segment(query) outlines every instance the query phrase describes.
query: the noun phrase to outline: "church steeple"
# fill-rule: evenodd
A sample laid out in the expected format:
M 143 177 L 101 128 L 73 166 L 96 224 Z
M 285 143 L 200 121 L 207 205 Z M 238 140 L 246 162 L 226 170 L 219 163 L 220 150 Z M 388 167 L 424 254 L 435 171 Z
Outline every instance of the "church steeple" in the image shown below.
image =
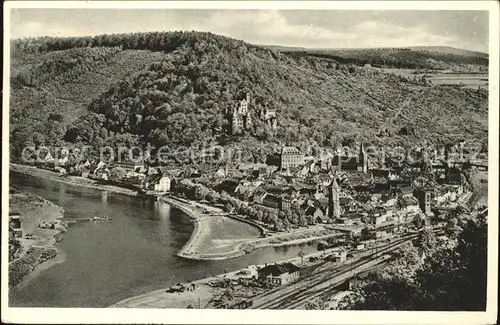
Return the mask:
M 340 218 L 340 206 L 339 197 L 340 187 L 337 182 L 336 178 L 334 177 L 331 184 L 330 185 L 329 189 L 328 216 L 330 219 L 336 219 Z
M 358 160 L 358 165 L 357 170 L 366 174 L 368 170 L 368 166 L 366 153 L 364 147 L 363 142 L 361 142 L 360 149 L 358 157 L 359 161 Z

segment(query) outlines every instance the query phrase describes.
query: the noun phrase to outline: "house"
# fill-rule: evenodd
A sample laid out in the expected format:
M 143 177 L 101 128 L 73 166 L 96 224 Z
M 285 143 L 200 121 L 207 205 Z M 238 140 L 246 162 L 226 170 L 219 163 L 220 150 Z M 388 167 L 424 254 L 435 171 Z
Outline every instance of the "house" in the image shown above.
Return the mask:
M 258 278 L 258 271 L 256 266 L 254 265 L 250 265 L 250 266 L 235 273 L 234 276 L 236 278 Z
M 414 197 L 403 197 L 398 200 L 398 204 L 400 212 L 407 215 L 413 215 L 417 214 L 421 212 L 421 210 L 418 199 Z
M 358 250 L 363 250 L 365 249 L 365 245 L 364 243 L 360 243 L 356 245 L 355 249 Z
M 398 187 L 398 194 L 402 196 L 403 197 L 412 197 L 413 195 L 413 191 L 415 190 L 409 186 L 400 186 L 402 187 Z
M 376 207 L 369 212 L 368 216 L 371 224 L 377 226 L 388 221 L 388 217 L 392 217 L 393 211 L 392 209 L 388 209 L 383 207 Z
M 240 199 L 244 201 L 252 201 L 253 199 L 253 194 L 256 190 L 256 189 L 263 183 L 259 181 L 255 182 L 252 182 L 244 180 L 239 183 L 235 190 L 235 196 Z
M 118 164 L 116 165 L 122 168 L 127 172 L 131 171 L 133 172 L 137 172 L 141 169 L 144 168 L 144 164 L 141 162 L 136 161 L 132 160 L 126 160 L 122 161 L 119 161 L 115 164 Z
M 67 171 L 65 167 L 56 166 L 54 170 L 60 174 L 61 175 L 66 175 L 67 173 Z
M 46 151 L 42 151 L 38 152 L 38 155 L 37 164 L 39 164 L 43 166 L 53 166 L 55 161 L 50 151 L 48 150 Z
M 267 193 L 263 188 L 259 187 L 253 192 L 252 199 L 253 202 L 259 204 L 263 204 L 263 200 Z
M 145 176 L 145 178 L 139 178 L 138 181 L 142 183 L 142 187 L 147 191 L 153 191 L 157 194 L 162 193 L 160 194 L 165 194 L 169 192 L 172 184 L 172 179 L 169 174 L 165 173 L 159 174 L 153 174 Z
M 90 172 L 90 173 L 92 176 L 96 176 L 98 171 L 102 170 L 106 168 L 106 163 L 102 162 L 104 161 L 100 161 L 96 164 L 91 164 L 89 168 Z
M 290 167 L 296 167 L 300 166 L 304 164 L 304 156 L 297 148 L 293 147 L 283 147 L 280 154 L 280 166 L 282 169 L 286 169 Z
M 359 153 L 357 154 L 353 154 L 348 152 L 346 153 L 338 153 L 333 157 L 331 165 L 333 169 L 340 170 L 346 170 L 357 171 L 366 174 L 368 170 L 368 161 L 367 156 L 362 143 L 361 142 Z
M 300 268 L 293 264 L 288 262 L 288 263 L 268 265 L 258 270 L 258 276 L 261 281 L 269 285 L 283 285 L 295 281 L 299 278 L 300 274 Z
M 370 173 L 375 177 L 377 177 L 388 178 L 390 174 L 391 170 L 388 168 L 376 168 L 378 169 L 373 168 L 375 169 L 370 169 Z
M 9 236 L 11 236 L 15 239 L 19 239 L 22 238 L 22 230 L 21 226 L 22 224 L 20 216 L 20 214 L 16 212 L 13 212 L 9 211 Z
M 215 171 L 214 176 L 218 178 L 222 178 L 226 177 L 227 173 L 227 167 L 222 167 L 218 168 L 216 172 Z
M 327 223 L 329 219 L 322 210 L 321 208 L 311 205 L 305 209 L 305 215 L 310 216 L 312 216 L 316 223 Z
M 90 171 L 88 167 L 83 166 L 83 167 L 80 168 L 80 175 L 81 177 L 88 178 L 90 174 Z
M 159 169 L 155 167 L 150 166 L 142 169 L 142 173 L 146 174 L 147 175 L 151 175 L 158 174 L 160 173 Z M 138 171 L 141 172 L 141 170 Z
M 341 250 L 334 251 L 332 254 L 327 257 L 327 260 L 337 263 L 342 263 L 346 261 L 347 257 L 347 252 L 345 249 L 341 249 Z
M 292 205 L 292 198 L 287 196 L 288 197 L 282 197 L 281 202 L 281 210 L 286 211 L 291 209 Z
M 91 164 L 89 160 L 90 159 L 86 159 L 85 161 L 77 163 L 75 166 L 75 170 L 78 172 L 81 171 L 82 168 L 85 168 L 90 169 L 91 165 Z
M 316 164 L 314 160 L 308 160 L 299 170 L 298 175 L 304 177 L 312 173 L 315 173 L 316 171 Z
M 159 177 L 154 184 L 154 188 L 153 190 L 158 193 L 166 193 L 170 192 L 171 182 L 171 178 L 166 174 L 161 174 L 163 175 L 159 175 Z M 155 174 L 155 176 L 157 175 L 159 174 Z
M 272 208 L 279 209 L 281 205 L 281 198 L 275 195 L 269 194 L 269 193 L 265 195 L 262 201 L 262 205 Z
M 95 178 L 101 180 L 109 180 L 109 176 L 110 172 L 109 169 L 105 168 L 101 169 L 100 169 L 95 172 Z
M 384 238 L 388 236 L 387 231 L 383 230 L 377 230 L 375 233 L 375 238 Z
M 238 182 L 231 180 L 225 180 L 217 185 L 215 188 L 217 191 L 221 192 L 223 191 L 229 194 L 233 194 L 238 186 L 239 184 Z

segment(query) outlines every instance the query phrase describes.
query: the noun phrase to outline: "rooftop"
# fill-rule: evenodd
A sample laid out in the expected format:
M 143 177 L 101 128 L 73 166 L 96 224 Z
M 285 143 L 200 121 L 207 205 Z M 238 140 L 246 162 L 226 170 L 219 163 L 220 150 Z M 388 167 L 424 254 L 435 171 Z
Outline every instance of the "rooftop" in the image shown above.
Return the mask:
M 289 262 L 286 263 L 269 265 L 264 267 L 259 270 L 259 273 L 266 275 L 278 276 L 283 274 L 286 273 L 292 273 L 296 272 L 300 270 L 300 268 L 293 264 Z
M 281 151 L 281 154 L 301 154 L 299 150 L 297 148 L 293 147 L 283 147 Z

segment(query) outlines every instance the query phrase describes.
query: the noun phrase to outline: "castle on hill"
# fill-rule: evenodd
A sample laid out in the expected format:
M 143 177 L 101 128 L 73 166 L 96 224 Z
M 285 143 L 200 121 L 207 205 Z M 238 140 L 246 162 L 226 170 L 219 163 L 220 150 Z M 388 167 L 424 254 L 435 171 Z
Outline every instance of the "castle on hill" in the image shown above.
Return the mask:
M 243 133 L 245 130 L 249 130 L 252 125 L 252 109 L 250 103 L 250 93 L 246 93 L 245 98 L 240 101 L 238 106 L 233 108 L 233 110 L 230 116 L 231 128 L 231 134 L 235 135 Z M 264 108 L 260 112 L 257 116 L 274 130 L 277 128 L 277 124 L 276 111 L 272 109 Z

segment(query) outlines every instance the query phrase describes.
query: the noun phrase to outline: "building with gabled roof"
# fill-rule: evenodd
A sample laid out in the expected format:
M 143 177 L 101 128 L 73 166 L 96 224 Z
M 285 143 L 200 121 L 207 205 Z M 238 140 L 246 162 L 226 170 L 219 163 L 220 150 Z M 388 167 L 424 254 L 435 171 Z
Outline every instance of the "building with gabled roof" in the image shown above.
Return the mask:
M 280 166 L 282 169 L 286 169 L 292 167 L 296 167 L 300 166 L 304 164 L 304 154 L 301 153 L 297 148 L 288 146 L 289 147 L 286 146 L 281 149 L 280 156 Z
M 258 270 L 258 276 L 260 280 L 270 285 L 283 285 L 295 281 L 299 278 L 300 274 L 300 268 L 292 263 L 288 262 L 280 264 L 266 265 Z

